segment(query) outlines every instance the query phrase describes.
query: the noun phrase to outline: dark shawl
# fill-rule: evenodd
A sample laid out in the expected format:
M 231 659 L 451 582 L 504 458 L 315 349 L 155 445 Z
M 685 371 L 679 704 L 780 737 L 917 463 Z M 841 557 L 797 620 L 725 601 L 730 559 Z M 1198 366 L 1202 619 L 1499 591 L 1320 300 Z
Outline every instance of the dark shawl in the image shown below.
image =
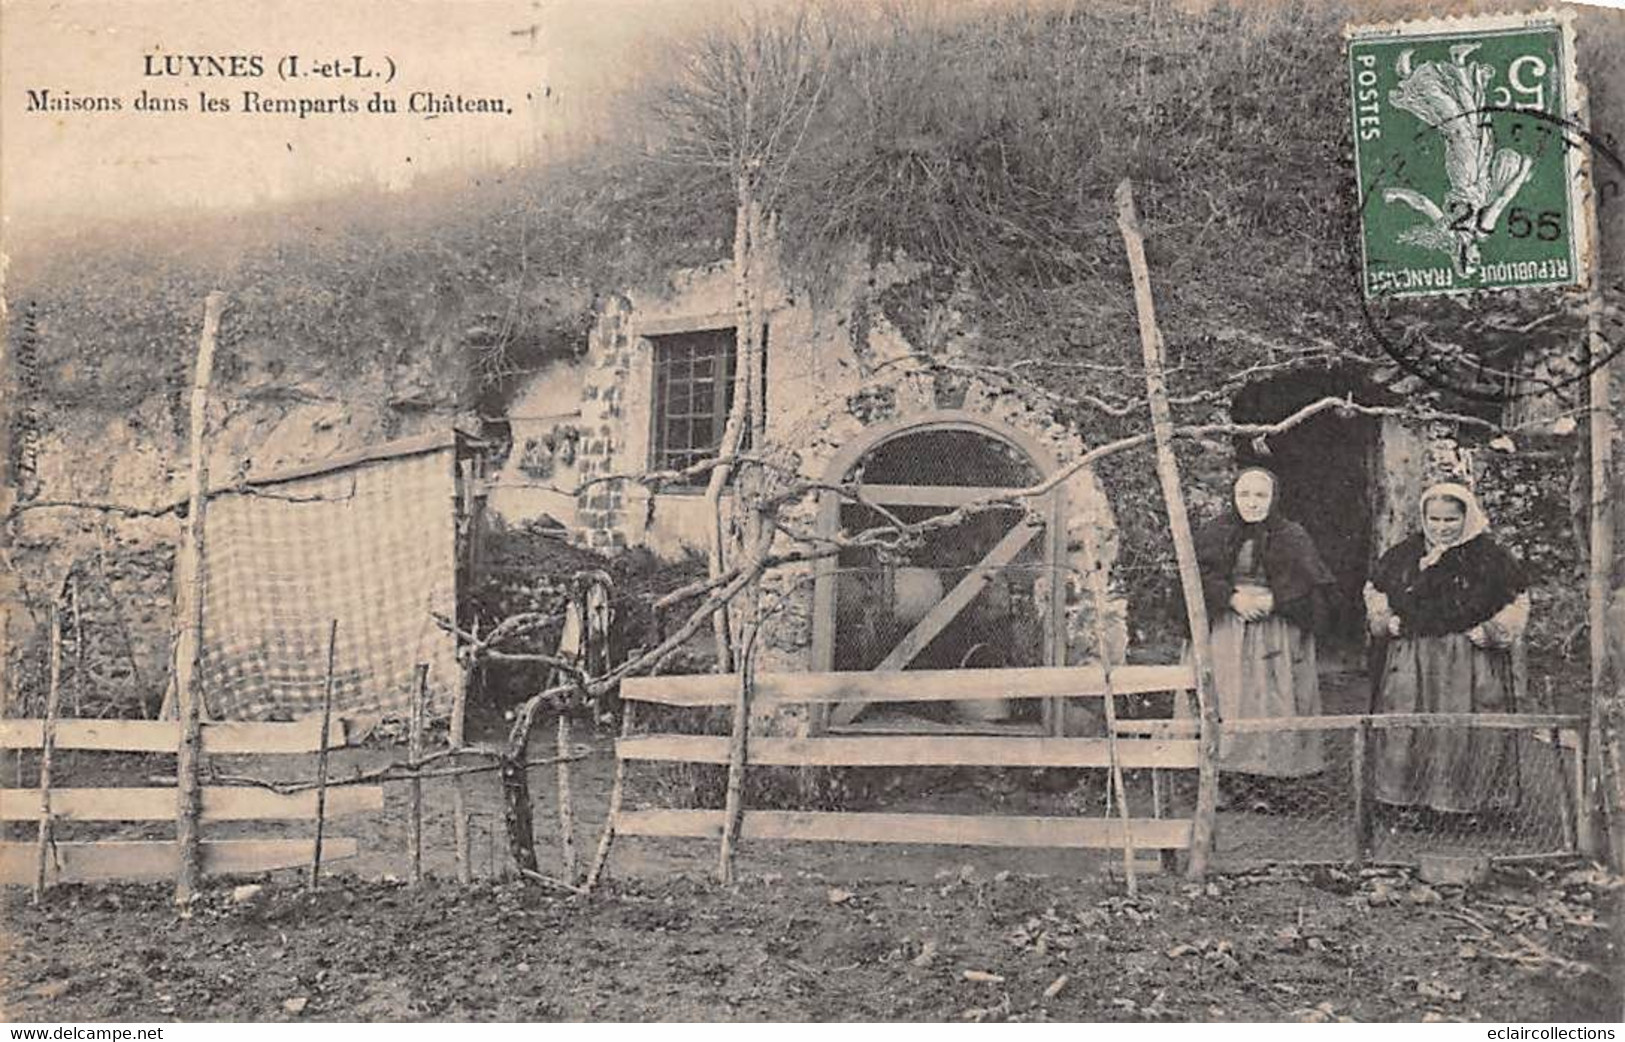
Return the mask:
M 1323 627 L 1325 614 L 1325 589 L 1336 581 L 1321 559 L 1304 527 L 1277 514 L 1273 510 L 1262 522 L 1245 523 L 1233 507 L 1227 515 L 1204 526 L 1196 536 L 1196 554 L 1210 620 L 1229 610 L 1237 555 L 1244 541 L 1254 539 L 1255 559 L 1260 561 L 1279 616 L 1311 633 Z
M 1486 533 L 1447 550 L 1433 566 L 1423 571 L 1419 564 L 1428 547 L 1422 534 L 1412 535 L 1385 553 L 1379 561 L 1371 583 L 1388 597 L 1391 610 L 1401 618 L 1405 635 L 1434 636 L 1464 632 L 1490 619 L 1529 586 L 1523 570 L 1516 558 Z

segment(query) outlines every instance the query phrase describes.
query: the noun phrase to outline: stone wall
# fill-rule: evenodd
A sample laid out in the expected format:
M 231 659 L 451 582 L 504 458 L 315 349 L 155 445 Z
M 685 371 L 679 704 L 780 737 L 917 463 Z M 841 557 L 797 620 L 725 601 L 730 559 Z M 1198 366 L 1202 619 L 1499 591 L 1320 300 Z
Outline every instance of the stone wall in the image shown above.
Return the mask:
M 49 610 L 71 575 L 79 576 L 89 704 L 88 715 L 129 715 L 138 706 L 156 706 L 169 675 L 174 617 L 172 564 L 183 521 L 173 507 L 187 495 L 187 402 L 183 395 L 154 393 L 128 408 L 109 410 L 86 388 L 80 398 L 41 409 L 27 498 L 25 502 L 0 538 L 0 634 L 4 635 L 1 687 L 19 700 L 36 697 L 45 673 Z M 302 372 L 292 372 L 275 343 L 232 337 L 227 329 L 216 365 L 208 446 L 211 485 L 320 459 L 393 439 L 444 428 L 462 417 L 455 407 L 461 381 L 452 344 L 443 344 L 409 358 L 360 366 L 334 361 Z M 52 373 L 54 385 L 72 386 L 72 372 Z M 60 334 L 45 320 L 39 334 L 48 343 Z M 7 485 L 0 508 L 10 508 L 18 489 Z M 75 358 L 77 353 L 58 348 L 54 356 Z
M 929 417 L 944 409 L 964 410 L 1024 433 L 1064 468 L 1088 448 L 1080 434 L 1022 398 L 972 380 L 934 375 L 914 359 L 915 348 L 877 307 L 878 294 L 903 273 L 853 266 L 846 282 L 814 301 L 777 280 L 768 307 L 767 392 L 768 449 L 802 476 L 822 481 L 836 452 L 871 430 Z M 609 552 L 642 545 L 669 559 L 703 552 L 711 528 L 703 497 L 695 490 L 655 492 L 623 476 L 640 474 L 649 467 L 653 377 L 653 336 L 733 326 L 733 286 L 727 266 L 684 273 L 664 293 L 619 295 L 603 302 L 581 365 L 580 441 L 575 450 L 574 478 L 584 483 L 576 501 L 573 536 L 586 547 Z M 1083 526 L 1094 526 L 1108 572 L 1117 554 L 1117 533 L 1110 505 L 1094 475 L 1082 471 L 1066 481 L 1066 661 L 1077 662 L 1094 658 L 1093 613 L 1083 549 Z M 812 568 L 800 565 L 770 574 L 765 585 L 774 613 L 760 665 L 767 670 L 806 670 L 812 665 Z M 1118 655 L 1127 647 L 1127 603 L 1114 594 L 1106 632 Z M 523 505 L 503 492 L 512 464 L 492 487 L 492 506 L 510 523 L 524 522 Z M 816 512 L 816 498 L 810 495 L 783 513 L 790 525 L 810 525 Z M 956 332 L 934 347 L 953 355 Z

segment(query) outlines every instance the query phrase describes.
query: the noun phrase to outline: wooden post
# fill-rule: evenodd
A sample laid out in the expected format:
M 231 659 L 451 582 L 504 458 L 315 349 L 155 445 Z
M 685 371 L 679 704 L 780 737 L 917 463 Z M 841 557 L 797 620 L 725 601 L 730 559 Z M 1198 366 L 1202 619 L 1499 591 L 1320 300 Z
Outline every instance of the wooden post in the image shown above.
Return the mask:
M 336 618 L 331 620 L 325 670 L 323 708 L 317 766 L 315 837 L 308 889 L 314 893 L 319 887 L 325 822 L 332 708 L 335 682 L 336 640 L 338 622 Z
M 1116 706 L 1112 683 L 1113 657 L 1105 627 L 1105 620 L 1109 605 L 1103 562 L 1100 558 L 1098 538 L 1091 520 L 1082 526 L 1082 544 L 1089 568 L 1088 579 L 1094 607 L 1093 632 L 1103 675 L 1103 704 L 1107 736 L 1110 784 L 1115 795 L 1124 831 L 1123 862 L 1127 893 L 1131 898 L 1137 895 L 1137 878 L 1134 841 L 1125 785 L 1119 757 Z
M 1166 501 L 1190 629 L 1200 727 L 1200 762 L 1197 804 L 1192 832 L 1188 876 L 1198 879 L 1205 875 L 1212 850 L 1218 778 L 1219 724 L 1213 690 L 1208 620 L 1190 526 L 1172 444 L 1173 426 L 1164 373 L 1162 338 L 1156 319 L 1148 266 L 1129 180 L 1123 179 L 1116 191 L 1119 227 L 1124 240 L 1132 274 L 1156 449 L 1158 478 Z
M 481 549 L 482 512 L 478 456 L 460 460 L 457 467 L 463 512 L 459 528 L 464 534 L 463 546 L 465 573 L 472 576 L 480 575 L 482 564 Z M 472 883 L 473 872 L 466 776 L 460 773 L 452 777 L 454 859 L 458 883 Z M 477 662 L 473 656 L 468 656 L 457 674 L 447 738 L 453 754 L 448 758 L 451 766 L 460 767 L 462 763 L 460 752 L 466 741 L 466 712 L 469 688 L 474 679 Z M 472 634 L 475 644 L 479 638 L 479 620 L 472 622 Z
M 40 813 L 37 837 L 37 862 L 33 898 L 34 905 L 41 902 L 46 888 L 48 864 L 51 858 L 53 843 L 53 819 L 51 793 L 56 723 L 59 715 L 61 650 L 61 606 L 54 604 L 50 612 L 50 652 L 48 685 L 42 729 L 41 758 L 39 772 Z
M 465 775 L 458 774 L 453 777 L 453 814 L 454 854 L 458 881 L 465 884 L 471 882 L 473 877 L 470 841 L 469 813 L 467 809 L 467 792 Z M 467 691 L 473 672 L 473 666 L 471 662 L 462 669 L 459 683 L 455 692 L 449 728 L 449 742 L 453 750 L 461 750 L 465 742 L 465 726 Z M 451 759 L 452 766 L 460 766 L 462 758 L 454 753 Z M 476 622 L 475 627 L 476 640 L 478 631 Z
M 520 876 L 539 873 L 535 849 L 533 810 L 531 800 L 527 760 L 531 717 L 522 713 L 511 730 L 507 747 L 501 758 L 500 772 L 504 810 L 504 819 L 510 852 Z
M 565 880 L 573 886 L 577 880 L 577 860 L 574 841 L 574 822 L 569 755 L 571 748 L 571 724 L 566 708 L 561 705 L 556 728 L 556 753 L 558 760 L 556 767 L 558 815 L 560 833 L 561 857 Z
M 1368 760 L 1370 721 L 1363 718 L 1352 733 L 1351 765 L 1355 851 L 1355 863 L 1363 868 L 1370 856 L 1372 841 L 1372 809 L 1368 794 L 1368 781 L 1369 773 Z
M 616 820 L 622 807 L 626 761 L 617 752 L 606 816 L 594 857 L 583 886 L 589 893 L 596 887 L 606 867 L 615 834 Z M 623 700 L 621 738 L 626 738 L 632 733 L 635 703 Z
M 1588 434 L 1590 454 L 1590 493 L 1588 575 L 1587 585 L 1591 693 L 1586 755 L 1587 787 L 1584 802 L 1603 813 L 1586 815 L 1590 825 L 1578 837 L 1581 853 L 1595 857 L 1607 854 L 1616 871 L 1625 868 L 1625 823 L 1620 817 L 1619 794 L 1622 778 L 1609 776 L 1619 772 L 1618 745 L 1613 731 L 1620 723 L 1612 694 L 1605 685 L 1608 650 L 1607 623 L 1613 557 L 1614 519 L 1612 507 L 1614 418 L 1612 412 L 1612 362 L 1594 366 L 1588 377 Z M 1586 197 L 1582 219 L 1588 222 L 1590 248 L 1586 310 L 1588 359 L 1606 358 L 1609 347 L 1603 332 L 1602 243 L 1595 199 L 1597 164 L 1594 155 L 1581 152 L 1587 180 L 1593 191 Z M 1590 125 L 1590 100 L 1582 83 L 1575 102 L 1582 124 Z
M 184 608 L 176 643 L 175 680 L 180 732 L 177 760 L 177 845 L 179 856 L 174 901 L 183 906 L 190 902 L 198 887 L 201 871 L 201 843 L 200 839 L 202 750 L 201 745 L 202 698 L 196 679 L 202 637 L 205 517 L 208 481 L 206 444 L 209 392 L 215 346 L 224 298 L 218 291 L 207 296 L 191 395 L 190 424 L 190 488 L 189 511 L 181 560 L 186 573 L 180 591 Z
M 745 636 L 734 702 L 724 812 L 724 821 L 719 852 L 718 877 L 725 886 L 734 882 L 733 862 L 743 810 L 743 778 L 745 771 L 750 713 L 754 690 L 754 672 L 755 645 L 759 629 L 759 620 L 753 619 L 749 622 L 750 632 Z
M 1603 806 L 1610 833 L 1609 846 L 1614 867 L 1625 867 L 1625 836 L 1611 786 L 1605 783 L 1611 770 L 1621 767 L 1614 756 L 1611 714 L 1603 711 L 1612 694 L 1605 685 L 1607 658 L 1607 617 L 1613 554 L 1612 475 L 1612 444 L 1614 435 L 1612 418 L 1610 364 L 1598 365 L 1589 376 L 1590 501 L 1588 592 L 1588 618 L 1591 677 L 1589 800 Z M 1588 301 L 1589 340 L 1593 353 L 1607 350 L 1600 333 L 1600 299 L 1596 290 L 1595 285 Z M 1594 856 L 1602 852 L 1602 840 L 1595 829 L 1580 837 L 1582 852 Z
M 1564 853 L 1578 853 L 1577 816 L 1575 812 L 1575 793 L 1570 792 L 1570 781 L 1571 775 L 1566 752 L 1563 743 L 1563 731 L 1559 728 L 1551 728 L 1548 733 L 1556 768 L 1557 785 L 1560 796 L 1560 809 L 1564 849 Z
M 412 772 L 409 784 L 409 813 L 408 832 L 410 881 L 413 886 L 422 883 L 422 780 L 419 774 L 423 752 L 425 703 L 427 694 L 429 666 L 425 664 L 417 665 L 409 722 L 409 764 Z

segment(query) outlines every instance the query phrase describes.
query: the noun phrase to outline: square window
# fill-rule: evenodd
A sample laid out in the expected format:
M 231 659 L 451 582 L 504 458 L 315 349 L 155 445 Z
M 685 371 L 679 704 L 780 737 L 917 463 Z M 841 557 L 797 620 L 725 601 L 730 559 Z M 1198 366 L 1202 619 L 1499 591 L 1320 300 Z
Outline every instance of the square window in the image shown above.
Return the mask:
M 733 379 L 737 354 L 735 329 L 731 327 L 649 337 L 654 353 L 654 385 L 650 469 L 679 470 L 716 455 L 733 397 Z M 679 483 L 679 488 L 700 489 L 708 482 L 708 474 L 700 474 Z M 767 329 L 763 327 L 763 373 L 765 386 Z

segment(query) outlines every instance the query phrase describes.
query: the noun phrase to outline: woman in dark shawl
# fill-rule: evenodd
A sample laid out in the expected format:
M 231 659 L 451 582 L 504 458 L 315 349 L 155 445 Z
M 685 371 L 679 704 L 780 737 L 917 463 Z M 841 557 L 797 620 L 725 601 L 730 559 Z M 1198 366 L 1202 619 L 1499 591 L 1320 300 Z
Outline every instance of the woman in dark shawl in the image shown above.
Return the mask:
M 1421 498 L 1422 530 L 1384 553 L 1364 594 L 1372 634 L 1388 640 L 1377 712 L 1517 712 L 1510 649 L 1528 624 L 1529 602 L 1526 580 L 1519 562 L 1489 534 L 1489 524 L 1471 491 L 1458 484 L 1436 484 Z M 1515 803 L 1518 773 L 1514 732 L 1443 727 L 1384 730 L 1375 738 L 1376 761 L 1374 782 L 1377 799 L 1386 805 L 1466 814 Z
M 1314 715 L 1321 711 L 1314 634 L 1324 621 L 1326 591 L 1335 582 L 1304 528 L 1278 513 L 1275 475 L 1256 466 L 1242 471 L 1234 486 L 1232 511 L 1204 527 L 1196 537 L 1196 551 L 1209 618 L 1214 677 L 1221 720 Z M 1326 765 L 1320 734 L 1312 732 L 1222 734 L 1220 769 L 1250 776 L 1293 778 L 1319 773 Z

